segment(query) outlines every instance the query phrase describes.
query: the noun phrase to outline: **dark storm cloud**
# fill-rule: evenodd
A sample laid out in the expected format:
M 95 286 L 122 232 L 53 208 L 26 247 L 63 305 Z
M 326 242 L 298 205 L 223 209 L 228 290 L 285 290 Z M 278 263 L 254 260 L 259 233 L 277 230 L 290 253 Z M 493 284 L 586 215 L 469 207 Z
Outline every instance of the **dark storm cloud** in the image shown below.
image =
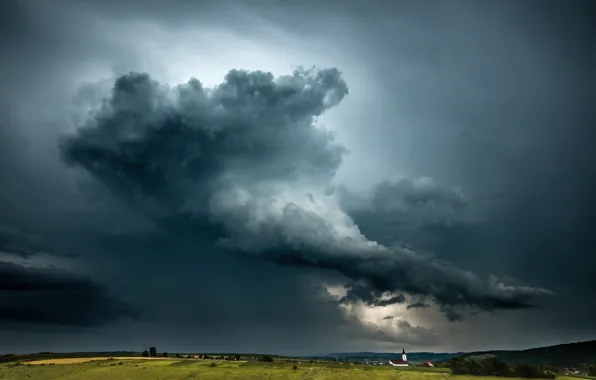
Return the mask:
M 370 287 L 359 284 L 348 284 L 346 287 L 346 295 L 338 301 L 341 304 L 348 304 L 357 301 L 362 301 L 369 306 L 377 306 L 381 307 L 399 303 L 403 303 L 406 301 L 406 297 L 402 294 L 396 295 L 391 295 L 387 297 L 383 297 L 383 295 L 370 289 Z
M 347 93 L 347 87 L 337 70 L 295 72 L 294 76 L 282 77 L 276 83 L 271 73 L 232 71 L 226 76 L 226 81 L 214 91 L 206 91 L 198 80 L 194 79 L 170 92 L 144 74 L 132 74 L 121 77 L 115 83 L 111 100 L 75 138 L 65 140 L 62 150 L 67 162 L 80 165 L 115 191 L 131 199 L 142 197 L 154 197 L 161 201 L 189 201 L 191 191 L 201 190 L 197 183 L 205 185 L 213 180 L 221 181 L 225 175 L 248 175 L 263 180 L 302 175 L 328 178 L 339 165 L 343 148 L 333 143 L 330 133 L 311 127 L 312 118 L 320 115 L 324 110 L 337 104 Z
M 43 268 L 21 265 L 9 262 L 0 261 L 0 320 L 22 324 L 33 323 L 67 325 L 74 326 L 93 326 L 112 322 L 120 318 L 130 318 L 135 316 L 135 312 L 129 306 L 122 304 L 108 296 L 102 288 L 90 280 L 59 269 L 48 267 Z
M 74 257 L 73 254 L 66 253 L 57 251 L 46 243 L 38 236 L 24 232 L 12 227 L 0 225 L 0 252 L 15 254 L 25 257 L 40 254 L 50 254 L 55 256 L 70 257 Z
M 195 79 L 171 89 L 154 81 L 146 74 L 129 74 L 116 80 L 111 96 L 76 134 L 62 140 L 62 155 L 68 164 L 83 168 L 118 196 L 155 218 L 171 222 L 181 215 L 198 230 L 212 223 L 212 229 L 221 228 L 219 243 L 224 248 L 248 252 L 278 263 L 334 270 L 354 280 L 362 280 L 369 289 L 368 303 L 382 305 L 404 301 L 399 295 L 384 301 L 378 297 L 382 294 L 402 291 L 430 296 L 440 304 L 456 306 L 470 305 L 485 310 L 526 308 L 534 305 L 536 297 L 551 294 L 546 289 L 507 285 L 496 279 L 484 279 L 449 264 L 401 247 L 389 248 L 367 240 L 326 190 L 341 161 L 344 148 L 337 144 L 330 133 L 314 124 L 314 119 L 327 109 L 338 104 L 347 93 L 347 86 L 336 69 L 322 70 L 297 70 L 293 75 L 275 78 L 269 73 L 232 70 L 223 83 L 213 88 L 205 88 Z M 396 199 L 408 208 L 434 207 L 451 209 L 463 205 L 462 197 L 452 192 L 442 191 L 423 181 L 419 183 L 405 181 L 381 184 L 375 196 L 376 205 Z
M 0 225 L 22 225 L 29 236 L 41 235 L 44 251 L 76 252 L 92 270 L 92 280 L 118 290 L 124 298 L 139 304 L 156 320 L 174 322 L 140 333 L 137 325 L 123 333 L 105 333 L 111 340 L 106 349 L 135 342 L 142 333 L 175 344 L 171 350 L 228 347 L 230 342 L 254 350 L 248 342 L 261 342 L 266 350 L 283 350 L 287 341 L 308 351 L 332 341 L 344 348 L 360 337 L 358 323 L 347 322 L 338 314 L 336 304 L 321 306 L 294 287 L 310 279 L 298 276 L 319 267 L 347 272 L 372 290 L 359 299 L 374 300 L 385 289 L 391 293 L 420 276 L 401 274 L 412 262 L 362 266 L 374 260 L 364 257 L 355 265 L 330 257 L 319 260 L 320 253 L 368 255 L 369 249 L 334 249 L 334 235 L 326 233 L 328 225 L 356 226 L 366 238 L 387 245 L 400 244 L 379 255 L 393 258 L 393 253 L 432 251 L 462 268 L 515 276 L 557 292 L 547 308 L 499 315 L 479 328 L 472 319 L 448 327 L 463 331 L 457 338 L 444 331 L 445 350 L 478 348 L 477 333 L 499 332 L 481 343 L 483 349 L 541 344 L 547 339 L 584 339 L 594 332 L 593 232 L 594 218 L 593 115 L 595 50 L 591 46 L 593 4 L 589 1 L 504 3 L 454 2 L 433 5 L 396 1 L 330 3 L 325 1 L 277 2 L 49 1 L 1 1 L 0 44 L 4 53 L 0 68 Z M 158 169 L 141 168 L 133 181 L 124 169 L 116 179 L 112 168 L 93 168 L 92 158 L 77 158 L 117 199 L 94 185 L 83 188 L 90 201 L 72 187 L 55 150 L 57 137 L 71 126 L 61 115 L 69 107 L 72 90 L 112 72 L 147 71 L 159 77 L 159 65 L 169 66 L 187 55 L 170 56 L 171 48 L 191 39 L 199 61 L 241 67 L 244 58 L 222 59 L 202 50 L 212 44 L 225 55 L 237 56 L 226 39 L 194 41 L 210 27 L 255 38 L 254 48 L 263 40 L 275 57 L 294 52 L 300 63 L 311 64 L 316 40 L 334 66 L 357 62 L 374 74 L 363 86 L 358 70 L 348 81 L 355 102 L 341 106 L 340 119 L 326 122 L 340 127 L 352 155 L 340 165 L 350 183 L 366 185 L 405 173 L 412 178 L 428 175 L 437 181 L 437 191 L 457 195 L 453 185 L 474 196 L 464 205 L 443 196 L 432 202 L 404 202 L 403 189 L 390 187 L 388 205 L 400 204 L 389 212 L 370 206 L 374 196 L 363 196 L 339 209 L 316 188 L 295 182 L 316 159 L 303 157 L 303 167 L 289 169 L 282 159 L 259 147 L 252 149 L 275 164 L 269 169 L 242 150 L 235 163 L 204 164 L 212 173 L 190 173 L 190 178 L 204 178 L 208 188 L 159 180 L 160 171 L 180 180 L 189 174 L 173 160 L 149 159 Z M 99 156 L 113 166 L 142 164 L 143 144 L 124 146 L 119 139 L 112 152 L 100 143 Z M 225 258 L 213 242 L 236 252 L 240 248 L 288 265 L 284 267 Z M 466 287 L 478 277 L 460 272 L 447 280 L 452 291 L 477 300 Z M 102 89 L 95 83 L 81 91 L 78 106 L 99 105 Z M 38 334 L 12 338 L 0 329 L 0 342 L 22 342 L 26 350 L 38 350 Z M 272 34 L 288 35 L 291 47 L 269 44 Z M 479 206 L 477 194 L 500 194 L 489 207 Z M 447 270 L 442 269 L 431 293 L 443 292 Z M 325 169 L 309 171 L 324 184 L 333 165 Z M 442 313 L 457 321 L 460 311 L 443 304 Z M 434 341 L 423 334 L 409 340 L 416 345 Z M 381 341 L 399 342 L 404 336 L 389 338 L 382 332 L 375 336 Z M 408 310 L 411 315 L 432 313 L 433 307 Z M 427 294 L 428 278 L 420 277 L 418 290 Z M 139 27 L 159 31 L 160 42 Z M 429 255 L 421 265 L 423 274 L 434 259 Z M 81 336 L 82 351 L 95 346 Z M 325 284 L 331 274 L 325 273 L 314 281 Z M 333 51 L 345 52 L 345 59 L 333 58 Z M 82 207 L 78 214 L 70 213 L 72 204 Z M 202 78 L 200 62 L 193 70 Z M 36 244 L 20 253 L 36 252 Z M 392 273 L 406 280 L 396 284 Z M 211 288 L 226 297 L 212 297 Z M 318 219 L 322 207 L 330 211 Z M 289 203 L 298 204 L 273 213 Z M 148 47 L 159 55 L 145 54 Z M 381 269 L 388 274 L 378 281 Z M 303 50 L 293 42 L 305 42 Z M 65 342 L 58 334 L 53 341 Z
M 427 304 L 420 302 L 416 302 L 418 303 L 414 303 L 407 306 L 407 309 L 418 308 L 427 308 L 428 306 Z
M 477 205 L 465 194 L 459 189 L 439 186 L 433 179 L 424 177 L 415 179 L 401 178 L 391 181 L 386 180 L 374 185 L 366 196 L 352 194 L 349 190 L 342 188 L 339 193 L 342 206 L 360 228 L 364 235 L 371 239 L 387 244 L 399 244 L 408 248 L 429 249 L 428 243 L 444 235 L 453 236 L 456 231 L 465 230 L 477 224 Z M 442 240 L 441 244 L 431 245 L 445 247 Z
M 405 208 L 423 210 L 426 208 L 436 208 L 447 213 L 453 212 L 465 206 L 467 202 L 464 196 L 460 191 L 441 188 L 435 185 L 431 178 L 422 178 L 417 180 L 405 179 L 401 179 L 393 182 L 389 181 L 385 181 L 375 186 L 372 192 L 372 204 L 376 212 L 386 211 L 390 212 L 402 210 Z

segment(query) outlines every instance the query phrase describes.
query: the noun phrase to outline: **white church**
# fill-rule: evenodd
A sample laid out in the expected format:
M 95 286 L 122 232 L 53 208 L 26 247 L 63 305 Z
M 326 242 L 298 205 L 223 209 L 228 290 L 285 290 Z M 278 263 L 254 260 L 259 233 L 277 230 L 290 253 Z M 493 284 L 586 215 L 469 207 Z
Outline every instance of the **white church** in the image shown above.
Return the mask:
M 402 354 L 402 358 L 400 359 L 393 359 L 389 360 L 389 364 L 393 366 L 400 367 L 405 367 L 409 366 L 407 359 L 407 355 L 406 354 L 405 349 L 403 349 Z

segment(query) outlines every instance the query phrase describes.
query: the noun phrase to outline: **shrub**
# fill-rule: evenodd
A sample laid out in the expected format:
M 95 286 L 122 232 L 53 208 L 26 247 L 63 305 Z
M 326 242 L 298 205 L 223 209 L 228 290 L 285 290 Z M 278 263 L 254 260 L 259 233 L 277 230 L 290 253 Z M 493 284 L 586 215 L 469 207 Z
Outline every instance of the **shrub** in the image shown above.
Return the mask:
M 217 367 L 217 363 L 213 362 L 210 364 L 210 367 Z
M 143 356 L 141 357 L 149 357 L 149 352 L 145 350 L 146 351 L 143 351 L 141 355 Z
M 298 368 L 297 365 L 293 365 L 292 369 L 295 370 L 299 369 Z
M 496 357 L 479 360 L 475 360 L 471 358 L 455 357 L 450 360 L 449 365 L 454 375 L 465 374 L 480 376 L 518 377 L 527 378 L 546 378 L 551 379 L 555 377 L 552 372 L 546 371 L 542 368 L 538 366 L 526 364 L 518 364 L 511 367 Z
M 454 357 L 450 360 L 449 365 L 450 369 L 451 367 L 452 372 L 454 375 L 465 374 L 469 374 L 468 366 L 467 365 L 466 361 L 467 360 L 462 357 Z

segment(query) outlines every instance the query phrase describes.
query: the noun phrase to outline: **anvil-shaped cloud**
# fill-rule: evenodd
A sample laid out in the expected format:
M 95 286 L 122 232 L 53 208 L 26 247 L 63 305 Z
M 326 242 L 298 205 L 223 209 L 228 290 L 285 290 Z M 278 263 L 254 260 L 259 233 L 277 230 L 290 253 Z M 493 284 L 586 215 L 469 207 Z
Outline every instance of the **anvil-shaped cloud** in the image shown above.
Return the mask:
M 110 99 L 105 100 L 78 131 L 62 140 L 61 151 L 65 162 L 82 169 L 141 214 L 155 221 L 164 228 L 185 223 L 190 231 L 200 237 L 208 227 L 213 242 L 234 252 L 241 252 L 287 265 L 311 266 L 339 272 L 359 285 L 358 297 L 369 303 L 383 302 L 380 295 L 405 293 L 430 297 L 438 304 L 451 307 L 469 306 L 485 310 L 522 308 L 535 305 L 537 297 L 552 294 L 547 290 L 528 286 L 508 285 L 492 277 L 485 278 L 409 248 L 385 246 L 367 238 L 342 207 L 332 185 L 333 178 L 347 150 L 335 141 L 333 134 L 317 123 L 316 118 L 341 102 L 348 93 L 348 86 L 337 69 L 298 69 L 292 75 L 276 77 L 269 73 L 231 70 L 220 85 L 206 89 L 197 79 L 172 87 L 155 82 L 147 73 L 131 73 L 116 79 Z M 409 192 L 406 201 L 418 203 L 432 196 L 458 203 L 450 194 L 402 182 L 401 190 Z

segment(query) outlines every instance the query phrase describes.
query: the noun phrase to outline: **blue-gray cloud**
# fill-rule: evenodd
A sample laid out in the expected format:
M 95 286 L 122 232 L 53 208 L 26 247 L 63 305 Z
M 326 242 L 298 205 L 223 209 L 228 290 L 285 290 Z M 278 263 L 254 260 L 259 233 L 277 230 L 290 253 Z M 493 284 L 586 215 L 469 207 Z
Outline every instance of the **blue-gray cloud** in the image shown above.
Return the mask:
M 0 261 L 0 319 L 6 323 L 26 324 L 31 323 L 52 324 L 72 326 L 92 326 L 105 324 L 123 318 L 128 319 L 137 317 L 138 313 L 133 307 L 117 300 L 107 293 L 105 289 L 88 278 L 53 267 L 37 267 L 29 265 L 23 265 L 4 261 Z
M 64 138 L 61 143 L 62 156 L 71 166 L 81 168 L 138 211 L 160 222 L 161 226 L 186 224 L 198 234 L 208 227 L 215 244 L 232 251 L 243 252 L 282 264 L 321 268 L 335 271 L 368 287 L 370 304 L 388 303 L 378 299 L 382 293 L 404 291 L 419 295 L 428 295 L 441 304 L 455 306 L 469 305 L 485 310 L 533 307 L 537 297 L 550 294 L 547 290 L 525 286 L 510 286 L 496 279 L 483 279 L 475 274 L 403 247 L 387 247 L 365 238 L 328 188 L 346 149 L 334 141 L 333 135 L 315 123 L 316 117 L 338 104 L 349 90 L 337 69 L 296 70 L 292 75 L 275 78 L 271 73 L 231 70 L 221 85 L 206 89 L 196 78 L 172 88 L 152 80 L 148 74 L 129 74 L 116 79 L 111 96 L 75 134 Z M 404 180 L 395 184 L 383 183 L 378 186 L 373 202 L 379 213 L 394 208 L 454 209 L 465 205 L 464 199 L 456 193 L 441 190 L 424 181 L 415 182 Z M 403 300 L 397 296 L 389 303 Z
M 71 253 L 61 252 L 45 242 L 37 235 L 30 234 L 13 227 L 0 225 L 0 252 L 8 253 L 25 257 L 25 258 L 40 254 L 48 253 L 55 256 L 70 257 L 74 257 L 75 255 Z

